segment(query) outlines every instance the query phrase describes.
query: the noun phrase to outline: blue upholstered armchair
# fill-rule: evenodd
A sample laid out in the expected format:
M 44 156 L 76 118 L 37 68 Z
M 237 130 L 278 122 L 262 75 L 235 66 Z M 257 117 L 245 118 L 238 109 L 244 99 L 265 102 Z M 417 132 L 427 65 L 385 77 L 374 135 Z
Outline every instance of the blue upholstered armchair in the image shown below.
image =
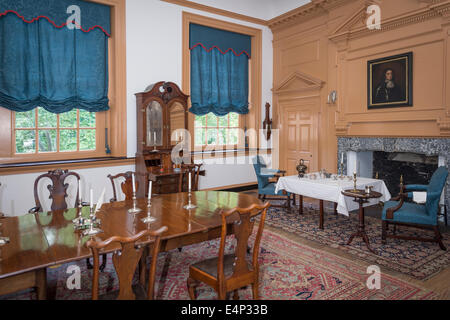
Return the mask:
M 402 186 L 399 196 L 392 199 L 384 204 L 382 215 L 382 240 L 385 241 L 386 237 L 433 242 L 437 242 L 442 250 L 447 250 L 442 242 L 442 237 L 439 230 L 438 221 L 439 204 L 442 192 L 445 186 L 448 175 L 448 170 L 444 167 L 439 167 L 434 173 L 428 185 L 408 185 Z M 400 225 L 405 225 L 435 230 L 435 235 L 434 239 L 428 238 L 403 237 L 396 235 L 388 235 L 387 232 L 389 224 Z M 408 198 L 412 198 L 412 191 L 427 191 L 426 204 L 418 204 L 404 201 Z
M 275 169 L 268 169 L 265 163 L 261 157 L 258 156 L 253 158 L 253 164 L 257 178 L 258 184 L 258 198 L 265 200 L 265 199 L 269 199 L 278 200 L 282 197 L 286 197 L 287 201 L 284 206 L 290 207 L 291 193 L 284 193 L 282 190 L 275 194 L 275 188 L 276 184 L 274 182 L 270 182 L 270 178 L 279 177 L 279 175 L 284 176 L 285 172 L 281 170 Z M 293 199 L 295 206 L 295 195 Z M 275 204 L 271 206 L 276 206 Z

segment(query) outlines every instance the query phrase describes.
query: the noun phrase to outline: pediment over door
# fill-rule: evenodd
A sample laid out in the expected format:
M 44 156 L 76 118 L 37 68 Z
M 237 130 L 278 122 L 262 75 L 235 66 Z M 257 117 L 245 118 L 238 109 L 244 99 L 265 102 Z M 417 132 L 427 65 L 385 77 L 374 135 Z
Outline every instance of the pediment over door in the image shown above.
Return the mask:
M 323 86 L 325 82 L 312 76 L 306 74 L 298 71 L 292 73 L 287 77 L 277 86 L 272 90 L 274 94 L 289 93 L 300 92 L 314 90 L 320 90 Z

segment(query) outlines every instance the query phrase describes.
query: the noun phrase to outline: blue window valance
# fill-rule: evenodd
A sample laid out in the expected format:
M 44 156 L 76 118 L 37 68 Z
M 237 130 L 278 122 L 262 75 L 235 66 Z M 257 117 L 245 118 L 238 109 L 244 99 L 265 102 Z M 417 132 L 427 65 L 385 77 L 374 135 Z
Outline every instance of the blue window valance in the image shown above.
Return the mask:
M 190 24 L 191 82 L 191 98 L 192 106 L 189 111 L 197 115 L 204 115 L 211 112 L 218 116 L 223 116 L 231 112 L 242 114 L 248 114 L 248 65 L 251 54 L 251 37 L 249 36 L 217 29 L 194 24 Z
M 109 110 L 108 89 L 108 41 L 110 26 L 110 8 L 104 5 L 76 0 L 34 0 L 22 1 L 0 0 L 0 71 L 0 106 L 18 112 L 31 110 L 39 106 L 50 112 L 57 113 L 67 112 L 75 108 L 83 109 L 92 112 Z M 64 25 L 72 13 L 67 13 L 67 8 L 72 5 L 79 5 L 81 27 L 70 29 Z

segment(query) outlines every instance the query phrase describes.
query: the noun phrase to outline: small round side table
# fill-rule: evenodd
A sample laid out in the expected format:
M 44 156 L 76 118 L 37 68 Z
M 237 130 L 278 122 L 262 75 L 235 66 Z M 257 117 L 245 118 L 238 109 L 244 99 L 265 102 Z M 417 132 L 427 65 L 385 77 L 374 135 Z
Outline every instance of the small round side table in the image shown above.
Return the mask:
M 367 248 L 373 253 L 376 254 L 371 248 L 369 244 L 369 240 L 366 232 L 365 231 L 364 213 L 364 209 L 363 205 L 369 201 L 369 199 L 379 198 L 382 197 L 382 194 L 378 192 L 372 191 L 370 193 L 366 193 L 365 190 L 346 190 L 341 192 L 343 195 L 349 197 L 353 197 L 355 202 L 359 203 L 359 224 L 357 232 L 351 235 L 347 243 L 348 246 L 351 243 L 355 236 L 358 236 L 362 238 L 366 244 Z

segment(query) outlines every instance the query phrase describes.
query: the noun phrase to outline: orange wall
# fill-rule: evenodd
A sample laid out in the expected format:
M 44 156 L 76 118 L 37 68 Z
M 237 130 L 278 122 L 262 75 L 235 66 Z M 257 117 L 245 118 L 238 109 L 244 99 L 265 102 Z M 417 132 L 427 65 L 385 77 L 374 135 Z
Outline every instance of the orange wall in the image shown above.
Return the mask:
M 341 1 L 338 6 L 331 7 L 332 1 L 322 1 L 325 10 L 316 7 L 315 12 L 306 15 L 296 23 L 289 22 L 288 26 L 278 25 L 272 30 L 274 34 L 274 88 L 278 88 L 292 72 L 300 72 L 323 82 L 320 92 L 320 102 L 319 149 L 319 166 L 335 172 L 337 163 L 337 136 L 450 137 L 450 1 L 402 0 L 380 1 L 382 20 L 382 30 L 371 31 L 366 28 L 366 1 Z M 413 51 L 413 107 L 367 110 L 367 61 Z M 299 99 L 312 93 L 303 90 L 295 95 L 291 93 L 274 93 L 274 106 L 277 111 L 278 101 Z M 338 98 L 336 104 L 327 104 L 327 96 L 331 90 L 337 90 Z M 275 113 L 274 118 L 276 124 L 280 125 L 280 119 Z

